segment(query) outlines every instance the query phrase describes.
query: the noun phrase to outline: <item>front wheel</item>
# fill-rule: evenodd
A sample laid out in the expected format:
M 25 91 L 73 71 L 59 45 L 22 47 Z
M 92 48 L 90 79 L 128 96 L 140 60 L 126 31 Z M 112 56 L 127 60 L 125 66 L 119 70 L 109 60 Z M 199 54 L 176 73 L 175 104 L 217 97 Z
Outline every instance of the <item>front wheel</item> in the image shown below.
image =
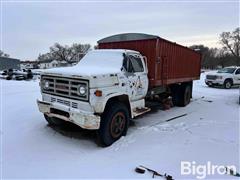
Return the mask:
M 126 135 L 128 127 L 129 121 L 129 112 L 125 105 L 120 103 L 116 103 L 109 105 L 106 109 L 101 118 L 101 121 L 100 128 L 97 133 L 98 135 L 98 140 L 101 146 L 105 146 L 103 147 L 109 146 L 119 139 L 122 137 L 120 136 Z
M 64 121 L 60 119 L 52 117 L 50 117 L 45 114 L 44 115 L 44 116 L 49 125 L 54 126 L 59 126 L 64 124 Z
M 212 84 L 207 83 L 207 86 L 210 87 L 214 87 L 214 85 Z
M 226 89 L 230 89 L 232 85 L 232 81 L 230 80 L 225 80 L 224 83 L 224 88 Z

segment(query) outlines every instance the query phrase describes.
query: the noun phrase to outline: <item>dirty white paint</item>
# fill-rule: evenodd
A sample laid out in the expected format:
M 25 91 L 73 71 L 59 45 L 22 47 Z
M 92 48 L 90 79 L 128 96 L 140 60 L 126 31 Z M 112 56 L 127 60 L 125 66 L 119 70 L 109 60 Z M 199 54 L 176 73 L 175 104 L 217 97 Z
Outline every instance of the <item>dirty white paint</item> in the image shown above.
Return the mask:
M 89 129 L 89 127 L 85 124 L 95 124 L 90 127 L 90 129 L 97 128 L 100 122 L 99 117 L 92 117 L 94 113 L 101 114 L 104 110 L 107 103 L 109 99 L 117 96 L 126 95 L 128 98 L 130 106 L 130 111 L 132 115 L 132 119 L 135 116 L 133 112 L 137 109 L 141 109 L 145 107 L 145 97 L 147 93 L 149 81 L 147 75 L 147 68 L 145 67 L 145 63 L 142 56 L 135 51 L 123 50 L 100 50 L 92 52 L 83 59 L 85 60 L 74 67 L 62 68 L 47 71 L 42 74 L 49 74 L 57 76 L 66 77 L 72 77 L 76 78 L 78 75 L 80 79 L 84 79 L 89 81 L 89 85 L 88 89 L 89 93 L 89 102 L 76 101 L 79 105 L 78 111 L 84 111 L 89 114 L 92 119 L 84 116 L 85 117 L 78 115 L 76 118 L 76 114 L 72 116 L 73 122 L 74 123 L 81 126 L 81 127 Z M 143 71 L 141 72 L 130 73 L 123 69 L 122 68 L 123 63 L 124 53 L 128 55 L 138 56 L 143 64 Z M 42 99 L 46 102 L 50 102 L 52 95 L 43 94 L 44 98 Z M 60 107 L 58 102 L 50 104 L 53 108 L 61 108 L 66 105 L 61 104 Z M 98 98 L 95 94 L 96 90 L 102 91 L 102 96 Z M 62 109 L 65 110 L 71 114 L 74 109 L 67 107 Z M 106 66 L 101 66 L 102 61 Z M 64 100 L 73 101 L 69 99 L 64 98 Z M 66 120 L 65 117 L 61 119 Z M 90 64 L 92 67 L 91 69 Z

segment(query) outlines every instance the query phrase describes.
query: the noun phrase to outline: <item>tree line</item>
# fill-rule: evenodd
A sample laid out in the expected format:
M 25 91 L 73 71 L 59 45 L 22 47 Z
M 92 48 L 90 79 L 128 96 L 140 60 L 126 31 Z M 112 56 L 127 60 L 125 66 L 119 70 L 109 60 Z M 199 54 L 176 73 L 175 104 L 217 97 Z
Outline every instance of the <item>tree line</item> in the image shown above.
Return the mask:
M 198 50 L 202 55 L 202 68 L 211 69 L 212 69 L 229 66 L 240 66 L 240 29 L 239 27 L 237 28 L 231 32 L 224 32 L 219 35 L 219 42 L 222 46 L 222 48 L 210 48 L 206 46 L 202 45 L 193 45 L 188 48 L 190 48 L 196 50 Z
M 50 51 L 44 54 L 39 54 L 37 61 L 51 60 L 64 61 L 71 63 L 69 62 L 75 61 L 80 59 L 90 50 L 91 46 L 90 44 L 79 44 L 75 43 L 70 46 L 64 45 L 58 44 L 60 43 L 56 43 L 48 49 Z
M 236 65 L 240 66 L 240 29 L 239 27 L 230 32 L 222 32 L 219 36 L 219 43 L 223 46 L 220 48 L 210 48 L 204 45 L 193 45 L 188 48 L 198 51 L 202 54 L 202 68 L 208 69 L 212 69 L 229 66 L 236 66 Z M 61 61 L 65 61 L 70 63 L 79 60 L 91 49 L 91 45 L 87 44 L 75 43 L 70 46 L 66 45 L 62 45 L 58 43 L 56 43 L 49 48 L 49 52 L 43 54 L 39 54 L 37 61 L 54 60 Z M 9 55 L 0 50 L 0 57 L 9 57 Z M 96 49 L 97 45 L 92 48 Z

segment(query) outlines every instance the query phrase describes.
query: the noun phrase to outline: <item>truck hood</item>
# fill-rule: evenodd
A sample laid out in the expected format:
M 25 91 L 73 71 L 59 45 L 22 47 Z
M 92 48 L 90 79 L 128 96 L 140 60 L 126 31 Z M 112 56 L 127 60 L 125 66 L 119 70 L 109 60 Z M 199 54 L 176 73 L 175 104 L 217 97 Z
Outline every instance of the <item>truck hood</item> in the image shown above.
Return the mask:
M 219 73 L 216 71 L 217 72 L 213 72 L 206 74 L 209 75 L 222 76 L 231 76 L 233 74 L 227 73 Z
M 77 66 L 70 67 L 56 68 L 45 70 L 44 73 L 51 74 L 72 76 L 91 76 L 95 76 L 109 74 L 115 74 L 121 72 L 121 70 L 117 68 L 113 68 L 97 66 L 93 66 L 89 67 L 87 66 L 83 66 L 75 65 Z
M 72 76 L 93 76 L 110 74 L 114 74 L 120 72 L 121 72 L 121 68 L 123 63 L 123 55 L 125 51 L 123 50 L 94 50 L 89 52 L 82 58 L 78 64 L 72 67 L 58 68 L 47 70 L 46 69 L 46 73 L 51 73 Z

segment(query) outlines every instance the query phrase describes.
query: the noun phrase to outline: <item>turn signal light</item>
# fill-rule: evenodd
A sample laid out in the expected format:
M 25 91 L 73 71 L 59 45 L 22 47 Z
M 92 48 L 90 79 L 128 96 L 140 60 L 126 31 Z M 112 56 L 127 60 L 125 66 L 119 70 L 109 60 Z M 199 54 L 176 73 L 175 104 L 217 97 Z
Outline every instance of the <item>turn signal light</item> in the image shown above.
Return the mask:
M 94 94 L 98 97 L 101 97 L 102 95 L 102 91 L 98 90 L 96 90 Z

